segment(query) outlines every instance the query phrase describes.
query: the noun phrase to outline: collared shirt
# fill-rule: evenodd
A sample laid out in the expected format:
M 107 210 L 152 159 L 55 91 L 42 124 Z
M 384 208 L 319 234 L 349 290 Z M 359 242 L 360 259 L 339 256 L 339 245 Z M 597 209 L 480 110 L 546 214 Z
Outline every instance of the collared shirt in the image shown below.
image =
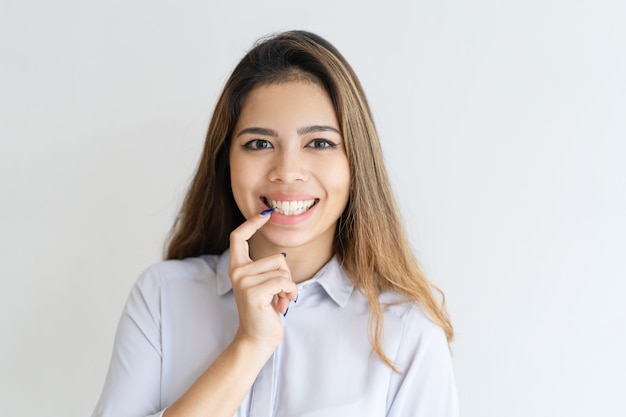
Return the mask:
M 283 318 L 284 338 L 259 374 L 235 416 L 240 417 L 356 417 L 373 416 L 452 417 L 458 415 L 456 392 L 449 349 L 443 330 L 428 320 L 418 306 L 410 303 L 395 303 L 385 307 L 382 348 L 400 371 L 396 373 L 373 352 L 369 339 L 369 305 L 334 257 L 312 278 L 298 285 L 298 301 L 290 304 L 287 316 Z M 119 323 L 111 363 L 100 400 L 94 412 L 93 417 L 128 417 L 161 416 L 165 408 L 175 402 L 214 361 L 233 339 L 238 326 L 238 316 L 228 272 L 230 254 L 227 250 L 222 256 L 213 255 L 158 263 L 147 270 L 133 287 Z M 382 294 L 382 302 L 398 301 L 395 294 Z

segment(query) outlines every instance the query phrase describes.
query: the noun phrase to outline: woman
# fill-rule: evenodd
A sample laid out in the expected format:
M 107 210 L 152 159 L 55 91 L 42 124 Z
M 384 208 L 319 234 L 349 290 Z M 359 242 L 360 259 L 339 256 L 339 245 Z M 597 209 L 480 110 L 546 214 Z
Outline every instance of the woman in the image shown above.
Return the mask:
M 242 59 L 228 80 L 211 120 L 201 161 L 172 232 L 167 251 L 167 260 L 147 270 L 132 290 L 119 325 L 111 366 L 94 416 L 429 416 L 456 416 L 456 396 L 448 345 L 453 332 L 443 305 L 433 295 L 434 286 L 423 276 L 410 250 L 389 185 L 375 128 L 363 90 L 351 67 L 332 45 L 313 33 L 291 31 L 261 41 Z

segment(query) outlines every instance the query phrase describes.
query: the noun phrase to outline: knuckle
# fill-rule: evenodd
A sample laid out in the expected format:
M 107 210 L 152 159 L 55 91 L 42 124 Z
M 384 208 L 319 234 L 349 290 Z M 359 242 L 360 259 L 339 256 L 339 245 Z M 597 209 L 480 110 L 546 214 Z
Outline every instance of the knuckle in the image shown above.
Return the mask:
M 241 272 L 241 268 L 238 266 L 230 266 L 229 269 L 229 276 L 233 279 L 237 280 L 240 278 Z
M 279 273 L 280 278 L 290 281 L 291 281 L 291 275 L 289 271 L 281 269 L 281 270 L 278 271 Z
M 251 281 L 253 281 L 253 277 L 247 276 L 243 276 L 238 280 L 239 284 L 239 287 L 242 288 L 252 288 Z
M 289 285 L 291 281 L 288 277 L 284 276 L 282 274 L 278 276 L 275 276 L 272 280 L 274 284 L 283 288 L 289 287 Z
M 241 288 L 240 291 L 242 295 L 245 299 L 249 299 L 253 297 L 255 291 L 254 288 L 250 287 L 243 287 L 245 288 Z
M 231 247 L 237 245 L 237 241 L 238 242 L 246 240 L 243 235 L 243 231 L 239 230 L 240 229 L 235 229 L 230 233 L 229 238 L 230 245 Z

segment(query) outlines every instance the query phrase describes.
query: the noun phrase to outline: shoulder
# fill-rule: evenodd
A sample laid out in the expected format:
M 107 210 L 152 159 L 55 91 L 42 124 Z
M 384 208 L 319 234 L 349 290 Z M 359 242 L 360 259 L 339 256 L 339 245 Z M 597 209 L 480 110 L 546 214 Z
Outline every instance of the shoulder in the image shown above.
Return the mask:
M 154 318 L 160 316 L 165 294 L 174 294 L 171 296 L 183 299 L 198 288 L 197 284 L 208 283 L 216 280 L 216 269 L 221 256 L 211 255 L 179 260 L 168 260 L 156 263 L 147 268 L 139 277 L 133 286 L 127 299 L 125 312 L 134 316 L 147 313 Z
M 389 321 L 395 321 L 402 330 L 402 337 L 406 343 L 410 341 L 420 344 L 428 344 L 433 343 L 447 347 L 447 339 L 444 330 L 431 319 L 426 311 L 419 303 L 406 301 L 402 295 L 391 292 L 387 292 L 380 295 L 380 300 L 384 307 L 385 315 L 385 319 Z
M 396 322 L 398 328 L 401 328 L 394 350 L 389 350 L 390 358 L 399 372 L 393 374 L 389 387 L 389 409 L 388 416 L 414 415 L 427 416 L 458 416 L 458 411 L 456 387 L 451 356 L 447 338 L 443 329 L 430 319 L 425 310 L 418 303 L 400 302 L 400 296 L 394 295 L 389 298 L 396 302 L 385 306 L 385 319 Z
M 188 258 L 180 260 L 167 260 L 156 263 L 147 268 L 140 276 L 135 285 L 138 288 L 142 290 L 155 290 L 166 284 L 174 283 L 177 281 L 203 281 L 215 279 L 217 272 L 217 266 L 221 255 L 205 255 L 198 257 Z

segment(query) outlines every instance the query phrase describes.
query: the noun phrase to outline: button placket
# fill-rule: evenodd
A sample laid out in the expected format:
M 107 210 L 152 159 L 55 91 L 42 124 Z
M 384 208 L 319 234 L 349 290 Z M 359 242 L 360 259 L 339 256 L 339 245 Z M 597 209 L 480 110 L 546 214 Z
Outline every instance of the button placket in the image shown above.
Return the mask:
M 250 407 L 250 417 L 272 417 L 274 412 L 275 395 L 276 361 L 276 353 L 274 353 L 264 366 L 254 382 L 252 389 Z

